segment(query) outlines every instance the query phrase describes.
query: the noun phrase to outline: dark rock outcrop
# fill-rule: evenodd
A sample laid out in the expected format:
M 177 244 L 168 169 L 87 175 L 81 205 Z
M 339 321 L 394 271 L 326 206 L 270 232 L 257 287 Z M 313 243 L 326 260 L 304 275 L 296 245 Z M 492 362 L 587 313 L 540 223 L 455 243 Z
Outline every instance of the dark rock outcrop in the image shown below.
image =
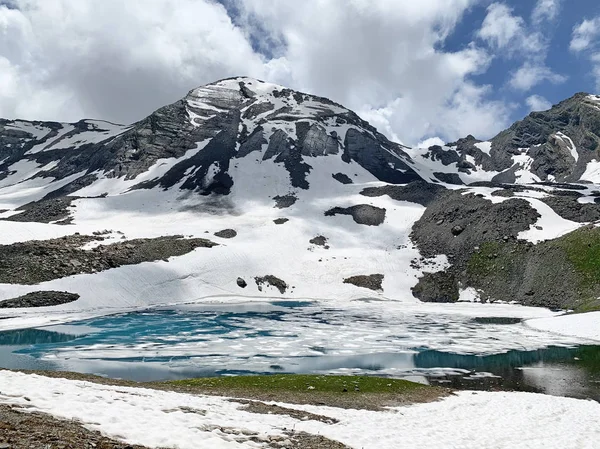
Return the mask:
M 377 226 L 382 224 L 385 220 L 386 211 L 385 209 L 363 204 L 364 205 L 357 205 L 346 208 L 336 207 L 325 212 L 325 216 L 346 215 L 350 215 L 356 223 L 371 226 Z
M 125 265 L 133 265 L 151 261 L 166 260 L 170 257 L 184 255 L 198 248 L 211 248 L 217 244 L 205 239 L 185 239 L 180 236 L 161 237 L 152 239 L 135 239 L 107 245 L 99 245 L 88 251 L 80 248 L 87 243 L 104 240 L 101 235 L 93 236 L 74 235 L 56 239 L 21 242 L 8 245 L 0 245 L 0 283 L 25 284 L 31 285 L 78 274 L 94 273 Z
M 373 274 L 369 275 L 360 275 L 354 276 L 344 279 L 344 284 L 351 284 L 362 288 L 366 288 L 375 291 L 383 291 L 382 284 L 384 279 L 384 275 L 380 274 Z
M 332 175 L 333 178 L 339 182 L 346 185 L 349 184 L 353 184 L 353 182 L 351 178 L 345 174 L 341 173 L 336 173 Z
M 552 208 L 558 215 L 565 219 L 581 223 L 587 223 L 600 220 L 600 204 L 594 203 L 580 203 L 577 201 L 577 197 L 569 196 L 549 196 L 541 199 L 542 201 Z
M 25 308 L 34 307 L 32 308 L 55 306 L 70 303 L 79 299 L 80 295 L 68 292 L 50 291 L 37 291 L 12 299 L 0 301 L 0 309 L 5 308 Z
M 329 249 L 329 247 L 327 244 L 327 238 L 323 236 L 317 236 L 313 238 L 308 242 L 314 245 L 321 246 L 325 247 L 325 249 Z
M 289 195 L 277 196 L 273 198 L 276 204 L 275 207 L 281 209 L 287 208 L 292 206 L 297 202 L 297 198 L 294 195 L 288 194 Z
M 289 286 L 286 282 L 272 275 L 268 275 L 261 277 L 255 277 L 255 282 L 258 287 L 259 291 L 263 291 L 263 286 L 270 286 L 274 287 L 282 294 L 284 294 Z
M 215 236 L 220 238 L 229 239 L 233 238 L 237 236 L 237 232 L 235 230 L 231 229 L 225 229 L 214 233 Z
M 376 197 L 386 195 L 395 200 L 402 201 L 407 201 L 417 203 L 426 206 L 433 202 L 440 193 L 446 190 L 443 186 L 422 181 L 415 181 L 403 186 L 388 185 L 380 187 L 371 187 L 363 189 L 360 194 L 369 197 Z

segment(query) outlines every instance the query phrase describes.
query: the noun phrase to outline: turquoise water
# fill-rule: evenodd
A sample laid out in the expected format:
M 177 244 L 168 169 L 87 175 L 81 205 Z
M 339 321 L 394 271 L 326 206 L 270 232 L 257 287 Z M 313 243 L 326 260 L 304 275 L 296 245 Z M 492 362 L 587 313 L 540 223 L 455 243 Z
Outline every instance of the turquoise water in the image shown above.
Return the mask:
M 456 315 L 394 314 L 384 310 L 340 309 L 309 302 L 272 302 L 259 304 L 209 305 L 153 310 L 92 319 L 61 326 L 5 332 L 0 332 L 0 367 L 17 369 L 68 370 L 141 381 L 174 379 L 190 377 L 264 373 L 317 373 L 366 374 L 401 377 L 434 384 L 446 384 L 457 388 L 510 389 L 541 392 L 600 400 L 600 348 L 595 346 L 578 346 L 559 337 L 548 340 L 549 336 L 530 329 L 514 319 L 481 319 Z

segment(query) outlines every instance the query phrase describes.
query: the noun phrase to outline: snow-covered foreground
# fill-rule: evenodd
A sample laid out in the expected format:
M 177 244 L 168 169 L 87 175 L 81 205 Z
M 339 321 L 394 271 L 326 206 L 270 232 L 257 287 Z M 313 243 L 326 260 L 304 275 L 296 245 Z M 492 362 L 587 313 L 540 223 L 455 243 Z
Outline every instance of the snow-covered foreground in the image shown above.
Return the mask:
M 597 420 L 600 415 L 600 404 L 596 402 L 525 393 L 461 392 L 438 402 L 386 409 L 382 411 L 349 410 L 318 406 L 279 404 L 287 407 L 337 419 L 338 423 L 332 424 L 311 420 L 300 420 L 287 416 L 268 414 L 254 414 L 241 410 L 240 405 L 221 397 L 200 396 L 135 388 L 116 387 L 2 371 L 0 375 L 0 403 L 21 407 L 26 410 L 44 412 L 60 418 L 78 420 L 86 427 L 132 444 L 141 444 L 153 447 L 230 449 L 265 447 L 270 435 L 286 438 L 285 430 L 317 434 L 343 443 L 352 448 L 395 449 L 402 447 L 435 448 L 545 448 L 576 449 L 595 448 L 600 437 L 600 429 Z

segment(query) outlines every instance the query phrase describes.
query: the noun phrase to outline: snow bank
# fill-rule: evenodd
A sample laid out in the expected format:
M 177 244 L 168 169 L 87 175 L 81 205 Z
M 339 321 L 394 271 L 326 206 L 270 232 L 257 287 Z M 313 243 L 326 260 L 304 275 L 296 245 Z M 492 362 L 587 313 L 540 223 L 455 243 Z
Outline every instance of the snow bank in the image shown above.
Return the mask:
M 349 410 L 318 406 L 280 404 L 286 407 L 336 418 L 339 422 L 334 424 L 270 414 L 253 414 L 240 410 L 240 405 L 219 397 L 200 396 L 136 388 L 117 387 L 3 371 L 0 375 L 0 403 L 46 413 L 65 419 L 76 419 L 89 428 L 131 444 L 142 444 L 151 447 L 175 447 L 182 449 L 202 447 L 222 449 L 267 447 L 268 438 L 275 435 L 285 438 L 285 429 L 321 435 L 358 449 L 395 449 L 401 447 L 417 447 L 421 449 L 448 447 L 465 449 L 486 447 L 498 449 L 532 448 L 591 449 L 596 447 L 600 432 L 597 419 L 600 414 L 600 403 L 528 393 L 462 392 L 438 402 L 388 409 L 384 411 Z
M 564 335 L 600 341 L 600 311 L 582 314 L 564 315 L 556 317 L 534 319 L 526 321 L 526 324 L 538 330 L 548 331 Z

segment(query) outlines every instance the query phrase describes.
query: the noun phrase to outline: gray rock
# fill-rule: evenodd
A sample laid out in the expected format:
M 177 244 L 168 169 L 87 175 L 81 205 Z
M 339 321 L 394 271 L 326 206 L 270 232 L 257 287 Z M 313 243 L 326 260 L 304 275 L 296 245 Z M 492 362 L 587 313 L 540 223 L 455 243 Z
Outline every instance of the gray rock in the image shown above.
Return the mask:
M 339 182 L 343 184 L 353 184 L 353 183 L 352 179 L 348 176 L 342 173 L 336 173 L 331 176 Z
M 273 199 L 276 203 L 275 207 L 281 209 L 290 207 L 296 203 L 297 199 L 294 195 L 288 194 L 289 195 L 279 196 L 275 196 Z
M 357 205 L 346 208 L 335 207 L 325 212 L 325 216 L 346 215 L 350 215 L 356 223 L 371 226 L 377 226 L 381 224 L 385 221 L 386 210 L 385 209 L 363 204 L 364 205 Z
M 403 186 L 396 186 L 390 185 L 379 187 L 371 187 L 363 189 L 359 194 L 369 197 L 377 197 L 387 195 L 394 200 L 403 201 L 407 201 L 417 203 L 426 206 L 432 202 L 440 193 L 446 190 L 443 186 L 422 181 L 415 181 Z
M 317 236 L 315 237 L 309 241 L 311 244 L 321 246 L 326 246 L 327 244 L 327 238 L 323 236 Z
M 233 238 L 237 236 L 237 232 L 235 230 L 231 229 L 226 229 L 214 233 L 215 236 L 218 237 L 222 238 L 229 239 Z
M 369 275 L 362 275 L 354 276 L 344 279 L 344 284 L 351 284 L 360 287 L 365 288 L 376 291 L 383 291 L 382 284 L 384 279 L 384 275 L 380 274 L 373 274 Z
M 461 234 L 464 230 L 464 229 L 462 226 L 458 225 L 456 226 L 454 226 L 451 231 L 453 235 L 457 236 Z
M 241 288 L 245 288 L 247 287 L 247 283 L 243 278 L 239 277 L 238 277 L 236 281 L 237 285 Z
M 271 286 L 277 288 L 281 294 L 284 294 L 289 286 L 286 282 L 272 275 L 268 275 L 261 277 L 255 277 L 255 282 L 258 287 L 259 291 L 262 291 L 263 286 Z
M 55 291 L 37 291 L 12 299 L 0 301 L 0 309 L 10 308 L 45 307 L 61 305 L 76 301 L 81 296 L 78 294 Z

